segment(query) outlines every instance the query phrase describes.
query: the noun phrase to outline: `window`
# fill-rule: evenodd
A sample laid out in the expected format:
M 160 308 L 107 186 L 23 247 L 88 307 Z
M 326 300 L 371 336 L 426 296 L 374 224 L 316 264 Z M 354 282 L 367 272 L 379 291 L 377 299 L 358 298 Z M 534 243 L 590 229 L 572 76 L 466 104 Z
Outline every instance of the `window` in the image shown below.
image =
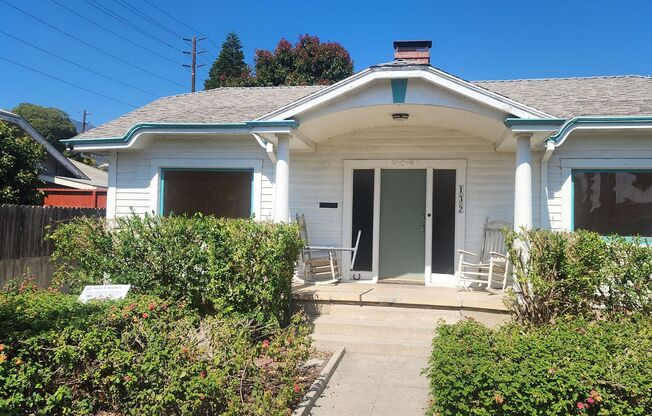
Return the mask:
M 249 218 L 252 214 L 252 188 L 253 172 L 249 170 L 211 170 L 163 169 L 161 173 L 161 204 L 160 211 L 163 215 L 200 213 L 230 218 Z
M 584 229 L 606 235 L 632 236 L 637 235 L 648 237 L 652 236 L 652 171 L 634 170 L 572 170 L 573 195 L 572 199 L 573 209 L 573 229 Z
M 354 169 L 353 174 L 352 227 L 351 234 L 352 238 L 351 245 L 355 245 L 358 233 L 358 231 L 362 231 L 360 243 L 356 257 L 354 267 L 355 271 L 372 271 L 373 259 L 373 221 L 374 199 L 374 182 L 375 178 L 374 169 Z

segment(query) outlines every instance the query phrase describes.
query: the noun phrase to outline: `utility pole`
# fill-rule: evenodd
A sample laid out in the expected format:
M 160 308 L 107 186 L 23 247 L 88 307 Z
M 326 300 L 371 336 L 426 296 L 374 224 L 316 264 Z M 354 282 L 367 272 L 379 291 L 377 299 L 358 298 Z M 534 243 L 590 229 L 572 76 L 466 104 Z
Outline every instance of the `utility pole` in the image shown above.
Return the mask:
M 88 113 L 85 108 L 83 111 L 82 124 L 82 133 L 85 132 L 87 123 L 87 116 L 92 114 L 90 113 Z
M 196 60 L 197 55 L 206 52 L 204 51 L 197 51 L 197 41 L 203 41 L 206 37 L 198 38 L 194 35 L 191 39 L 187 38 L 183 38 L 184 40 L 192 43 L 191 52 L 183 51 L 184 55 L 185 54 L 191 55 L 191 65 L 182 65 L 185 67 L 191 68 L 191 92 L 195 92 L 196 76 L 196 68 L 204 66 L 203 64 L 197 65 Z

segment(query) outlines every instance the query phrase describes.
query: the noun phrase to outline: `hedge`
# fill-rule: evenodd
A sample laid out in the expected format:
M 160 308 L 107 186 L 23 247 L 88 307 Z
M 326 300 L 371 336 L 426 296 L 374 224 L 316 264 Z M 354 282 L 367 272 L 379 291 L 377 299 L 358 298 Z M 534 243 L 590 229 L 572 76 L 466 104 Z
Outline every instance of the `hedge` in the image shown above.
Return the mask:
M 0 296 L 0 415 L 77 415 L 100 414 L 120 415 L 245 414 L 286 415 L 306 390 L 299 366 L 309 357 L 308 329 L 297 321 L 285 329 L 270 329 L 251 325 L 241 318 L 200 316 L 196 310 L 179 303 L 170 303 L 154 296 L 131 295 L 123 301 L 80 303 L 74 295 L 23 289 Z
M 57 265 L 54 278 L 55 285 L 64 286 L 77 293 L 87 284 L 100 284 L 105 282 L 131 284 L 133 292 L 152 294 L 165 298 L 183 301 L 206 313 L 219 312 L 229 315 L 235 313 L 246 315 L 259 322 L 286 322 L 289 317 L 289 305 L 292 275 L 302 242 L 295 224 L 275 224 L 250 220 L 220 219 L 207 216 L 132 216 L 118 219 L 112 227 L 105 220 L 82 218 L 58 227 L 50 234 L 56 246 L 52 257 Z
M 627 239 L 617 236 L 606 238 L 595 233 L 579 230 L 572 233 L 566 233 L 543 230 L 527 230 L 520 233 L 508 231 L 506 240 L 519 288 L 517 295 L 510 298 L 509 305 L 514 316 L 520 322 L 535 324 L 546 324 L 568 315 L 594 319 L 619 316 L 625 314 L 652 314 L 652 247 L 643 239 Z
M 554 325 L 526 328 L 519 325 L 509 325 L 496 330 L 486 328 L 475 322 L 466 321 L 453 325 L 443 325 L 438 328 L 427 372 L 430 382 L 432 402 L 428 413 L 432 415 L 570 415 L 576 414 L 597 415 L 652 415 L 652 319 L 647 318 L 622 321 L 605 321 L 591 322 L 580 319 L 561 320 Z

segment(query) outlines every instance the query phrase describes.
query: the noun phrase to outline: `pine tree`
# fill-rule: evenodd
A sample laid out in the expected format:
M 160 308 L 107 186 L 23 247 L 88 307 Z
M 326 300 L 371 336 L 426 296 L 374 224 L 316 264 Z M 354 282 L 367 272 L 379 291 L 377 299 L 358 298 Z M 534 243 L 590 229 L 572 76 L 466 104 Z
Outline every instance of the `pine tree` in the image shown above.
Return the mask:
M 237 34 L 231 31 L 222 44 L 222 48 L 217 59 L 213 63 L 209 72 L 209 78 L 205 81 L 204 86 L 205 90 L 227 86 L 242 86 L 250 84 L 250 71 L 244 60 L 244 55 L 241 42 Z

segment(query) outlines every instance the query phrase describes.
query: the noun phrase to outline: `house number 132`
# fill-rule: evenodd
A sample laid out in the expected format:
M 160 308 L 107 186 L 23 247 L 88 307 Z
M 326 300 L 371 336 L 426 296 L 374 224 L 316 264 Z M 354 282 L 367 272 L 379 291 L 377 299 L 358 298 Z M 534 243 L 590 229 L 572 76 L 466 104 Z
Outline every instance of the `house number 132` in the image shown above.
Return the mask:
M 464 185 L 460 185 L 458 186 L 457 205 L 457 210 L 459 214 L 462 214 L 464 209 Z

